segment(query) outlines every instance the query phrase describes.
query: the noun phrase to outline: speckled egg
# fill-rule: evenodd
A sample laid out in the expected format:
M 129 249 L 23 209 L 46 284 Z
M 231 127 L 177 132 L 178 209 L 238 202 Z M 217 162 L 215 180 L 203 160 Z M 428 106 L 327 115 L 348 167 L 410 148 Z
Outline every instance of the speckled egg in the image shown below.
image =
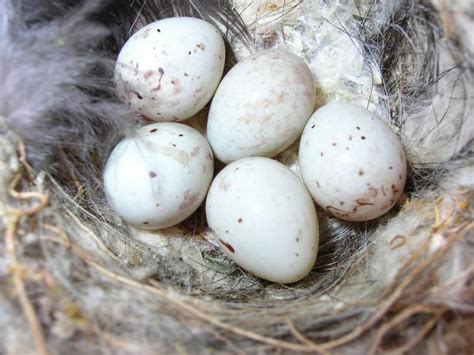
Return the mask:
M 207 222 L 216 235 L 221 246 L 228 256 L 243 268 L 259 277 L 273 282 L 290 283 L 300 280 L 308 274 L 315 263 L 319 242 L 318 220 L 313 202 L 310 195 L 303 184 L 294 173 L 281 163 L 267 158 L 245 158 L 229 165 L 220 172 L 211 185 L 206 202 Z
M 200 19 L 184 17 L 177 17 L 164 19 L 150 24 L 137 31 L 124 45 L 118 57 L 115 70 L 117 93 L 121 100 L 150 119 L 158 121 L 181 121 L 189 118 L 198 112 L 208 103 L 217 87 L 223 72 L 225 57 L 225 48 L 223 40 L 217 29 L 210 24 Z
M 205 197 L 213 176 L 213 157 L 211 149 L 205 138 L 196 130 L 186 125 L 175 123 L 155 123 L 141 128 L 131 136 L 121 141 L 114 149 L 107 162 L 104 173 L 104 188 L 107 199 L 115 212 L 131 225 L 147 229 L 161 229 L 175 225 L 190 216 L 199 206 Z
M 221 82 L 212 101 L 209 114 L 207 128 L 207 136 L 217 158 L 221 161 L 227 163 L 246 157 L 254 156 L 273 157 L 291 145 L 300 135 L 306 123 L 313 112 L 315 103 L 315 91 L 312 73 L 303 60 L 293 54 L 277 50 L 268 50 L 250 56 L 234 66 Z
M 383 215 L 392 208 L 399 199 L 404 188 L 407 172 L 407 162 L 401 142 L 390 126 L 375 114 L 362 107 L 346 103 L 333 103 L 322 107 L 312 116 L 304 130 L 300 145 L 299 158 L 302 177 L 312 196 L 320 206 L 338 218 L 350 221 L 368 221 Z

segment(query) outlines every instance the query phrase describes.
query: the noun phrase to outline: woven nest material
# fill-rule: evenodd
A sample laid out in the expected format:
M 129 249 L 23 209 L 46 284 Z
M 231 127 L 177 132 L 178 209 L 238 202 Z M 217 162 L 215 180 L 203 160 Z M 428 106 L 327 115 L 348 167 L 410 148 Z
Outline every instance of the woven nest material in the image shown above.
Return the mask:
M 1 329 L 0 354 L 19 354 L 292 353 L 374 354 L 387 352 L 469 354 L 474 347 L 471 330 L 474 326 L 474 228 L 473 104 L 472 9 L 468 0 L 450 8 L 447 1 L 407 0 L 388 2 L 368 1 L 209 1 L 118 1 L 109 3 L 27 0 L 0 3 L 0 50 L 3 66 L 0 88 L 0 212 L 2 216 L 0 248 L 0 323 Z M 114 60 L 123 42 L 140 26 L 152 20 L 177 15 L 199 16 L 219 26 L 226 38 L 229 52 L 228 68 L 249 53 L 265 48 L 282 48 L 301 56 L 311 68 L 317 83 L 318 105 L 339 100 L 357 103 L 379 113 L 399 135 L 406 150 L 410 167 L 406 191 L 400 202 L 389 214 L 370 223 L 350 223 L 337 220 L 319 209 L 321 242 L 317 263 L 307 278 L 295 284 L 283 285 L 261 281 L 238 267 L 220 251 L 206 223 L 202 207 L 183 224 L 160 232 L 139 231 L 124 224 L 107 206 L 102 192 L 101 171 L 110 149 L 118 140 L 144 121 L 114 97 L 112 77 Z M 297 143 L 276 158 L 298 173 Z M 206 110 L 188 122 L 202 131 L 205 126 Z

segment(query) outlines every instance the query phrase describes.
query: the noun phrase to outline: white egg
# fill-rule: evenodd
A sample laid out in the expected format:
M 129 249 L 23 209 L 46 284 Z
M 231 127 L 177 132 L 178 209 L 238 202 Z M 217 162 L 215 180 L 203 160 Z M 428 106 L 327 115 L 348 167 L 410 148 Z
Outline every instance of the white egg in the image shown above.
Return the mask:
M 211 185 L 206 202 L 207 222 L 217 236 L 223 249 L 238 265 L 257 276 L 270 281 L 282 283 L 290 283 L 300 280 L 309 273 L 315 263 L 319 242 L 318 220 L 313 202 L 303 183 L 283 164 L 267 158 L 246 158 L 228 165 L 217 176 Z
M 235 65 L 224 78 L 218 88 L 211 104 L 208 120 L 207 131 L 208 139 L 217 158 L 226 163 L 246 157 L 255 156 L 273 157 L 291 145 L 300 135 L 307 121 L 314 110 L 315 100 L 315 93 L 313 77 L 310 70 L 303 60 L 293 54 L 276 50 L 269 50 L 252 55 Z
M 406 157 L 400 140 L 388 125 L 376 115 L 359 106 L 345 103 L 333 103 L 322 107 L 312 116 L 305 128 L 300 143 L 299 157 L 301 172 L 305 183 L 313 197 L 320 206 L 338 218 L 350 221 L 367 221 L 379 217 L 391 209 L 398 200 L 404 188 L 407 172 Z
M 182 17 L 164 19 L 150 24 L 142 28 L 131 37 L 124 45 L 118 57 L 115 70 L 115 77 L 118 96 L 133 108 L 152 120 L 161 121 L 181 121 L 191 117 L 199 111 L 208 103 L 217 87 L 223 72 L 225 57 L 225 48 L 223 39 L 216 28 L 201 19 Z
M 196 130 L 186 125 L 175 123 L 155 123 L 141 128 L 130 137 L 124 139 L 115 147 L 106 164 L 104 175 L 104 187 L 107 199 L 115 212 L 131 225 L 147 229 L 161 229 L 175 225 L 190 216 L 199 206 L 205 197 L 213 176 L 213 156 L 209 145 L 203 136 Z

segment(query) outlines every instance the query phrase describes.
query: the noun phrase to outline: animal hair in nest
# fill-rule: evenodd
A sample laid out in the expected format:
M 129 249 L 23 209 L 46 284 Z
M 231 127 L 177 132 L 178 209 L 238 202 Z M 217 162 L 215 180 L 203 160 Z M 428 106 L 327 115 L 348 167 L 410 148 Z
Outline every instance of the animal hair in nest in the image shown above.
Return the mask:
M 6 0 L 0 3 L 0 51 L 2 58 L 0 93 L 0 205 L 2 238 L 0 242 L 0 324 L 2 328 L 1 354 L 57 353 L 78 354 L 120 353 L 247 353 L 300 352 L 349 354 L 395 352 L 468 354 L 474 347 L 470 331 L 474 325 L 473 140 L 473 86 L 472 35 L 469 30 L 474 20 L 469 0 L 450 5 L 446 0 L 400 0 L 389 2 L 369 0 L 314 1 L 246 0 L 120 0 L 116 1 L 28 0 Z M 321 241 L 317 264 L 305 280 L 286 286 L 259 280 L 235 265 L 218 249 L 201 208 L 183 224 L 160 232 L 140 231 L 127 226 L 109 209 L 102 190 L 101 171 L 113 145 L 145 121 L 119 101 L 114 93 L 113 72 L 115 59 L 124 42 L 145 23 L 172 16 L 200 17 L 218 26 L 227 42 L 227 68 L 248 54 L 266 48 L 281 48 L 301 56 L 312 69 L 317 85 L 318 106 L 335 101 L 354 102 L 378 113 L 402 139 L 409 161 L 409 178 L 403 198 L 390 214 L 369 223 L 350 223 L 337 220 L 319 209 Z M 298 173 L 297 143 L 276 158 Z M 206 110 L 187 122 L 200 130 L 205 126 Z

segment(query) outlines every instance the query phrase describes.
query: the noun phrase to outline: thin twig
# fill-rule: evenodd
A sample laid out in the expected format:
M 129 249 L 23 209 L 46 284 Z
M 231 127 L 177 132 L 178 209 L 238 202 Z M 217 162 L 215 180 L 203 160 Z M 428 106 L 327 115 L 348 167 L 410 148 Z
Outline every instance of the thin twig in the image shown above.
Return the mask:
M 276 347 L 280 347 L 289 350 L 305 352 L 314 352 L 316 345 L 310 347 L 306 345 L 291 343 L 264 336 L 251 331 L 222 322 L 212 317 L 196 308 L 192 305 L 178 299 L 172 297 L 165 292 L 167 291 L 149 285 L 143 284 L 126 277 L 117 274 L 105 268 L 93 260 L 77 246 L 71 245 L 69 241 L 54 237 L 42 237 L 42 240 L 55 242 L 69 247 L 69 250 L 90 266 L 95 269 L 103 275 L 116 282 L 149 292 L 158 296 L 163 300 L 173 305 L 181 310 L 184 310 L 195 317 L 204 321 L 217 327 L 231 332 L 237 335 Z
M 41 326 L 31 301 L 28 296 L 26 290 L 22 276 L 23 275 L 22 268 L 17 258 L 16 253 L 15 243 L 14 241 L 19 221 L 24 214 L 17 210 L 16 212 L 11 214 L 7 229 L 5 236 L 5 244 L 6 254 L 10 259 L 11 273 L 16 293 L 18 297 L 21 308 L 25 316 L 31 330 L 35 346 L 38 353 L 42 355 L 47 355 L 48 353 L 46 343 Z
M 375 338 L 369 351 L 368 355 L 376 354 L 381 343 L 386 334 L 392 329 L 416 314 L 433 314 L 434 316 L 423 326 L 421 330 L 416 336 L 411 338 L 408 342 L 395 350 L 394 352 L 401 355 L 413 347 L 429 332 L 439 319 L 443 312 L 438 308 L 422 305 L 417 305 L 406 309 L 400 313 L 389 322 L 380 327 L 375 336 Z

